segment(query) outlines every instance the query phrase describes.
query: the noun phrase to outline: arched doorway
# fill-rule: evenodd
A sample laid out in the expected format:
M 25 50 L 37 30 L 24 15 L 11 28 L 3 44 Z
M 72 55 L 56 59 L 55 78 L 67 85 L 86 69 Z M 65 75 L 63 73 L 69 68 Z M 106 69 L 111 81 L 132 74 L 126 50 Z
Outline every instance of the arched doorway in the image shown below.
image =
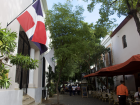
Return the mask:
M 29 70 L 21 68 L 21 67 L 17 65 L 16 70 L 16 75 L 15 82 L 16 82 L 19 84 L 19 88 L 22 89 L 22 88 L 26 89 L 26 94 L 27 92 L 27 91 L 29 80 Z M 26 33 L 24 31 L 20 31 L 19 35 L 18 48 L 18 53 L 22 53 L 20 54 L 27 56 L 25 55 L 30 55 L 30 46 Z

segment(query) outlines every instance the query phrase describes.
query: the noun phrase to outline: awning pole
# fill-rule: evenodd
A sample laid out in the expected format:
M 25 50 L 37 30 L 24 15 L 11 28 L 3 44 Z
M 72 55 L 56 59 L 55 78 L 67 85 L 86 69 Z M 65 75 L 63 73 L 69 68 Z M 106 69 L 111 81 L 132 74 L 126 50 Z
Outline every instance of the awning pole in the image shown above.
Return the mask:
M 106 78 L 106 84 L 108 90 L 108 75 Z
M 123 76 L 124 86 L 125 84 L 125 75 L 123 75 Z

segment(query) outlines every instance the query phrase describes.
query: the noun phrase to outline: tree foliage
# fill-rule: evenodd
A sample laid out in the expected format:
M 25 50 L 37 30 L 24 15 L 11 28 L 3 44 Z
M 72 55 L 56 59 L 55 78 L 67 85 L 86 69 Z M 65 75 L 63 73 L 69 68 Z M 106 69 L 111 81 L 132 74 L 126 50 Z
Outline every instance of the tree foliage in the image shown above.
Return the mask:
M 104 47 L 104 46 L 101 45 L 96 43 L 92 50 L 93 50 L 93 51 L 86 53 L 85 54 L 83 57 L 84 61 L 85 62 L 81 63 L 82 71 L 89 73 L 91 73 L 90 70 L 91 70 L 90 66 L 94 64 L 99 67 L 97 67 L 98 69 L 98 70 L 104 67 L 104 64 L 102 58 L 102 54 L 107 52 L 108 50 L 109 52 L 109 49 Z
M 27 70 L 30 69 L 36 69 L 36 67 L 38 67 L 37 63 L 38 65 L 38 60 L 34 60 L 29 57 L 31 56 L 26 56 L 19 54 L 15 55 L 17 56 L 12 56 L 14 55 L 10 56 L 11 61 L 10 59 L 10 63 L 14 64 L 12 65 L 17 65 L 23 67 L 21 68 L 26 68 Z
M 94 44 L 95 36 L 92 31 L 93 27 L 93 24 L 88 24 L 84 22 L 83 21 L 82 13 L 84 11 L 82 7 L 78 6 L 74 9 L 73 9 L 71 4 L 65 4 L 63 5 L 59 3 L 54 5 L 52 10 L 47 11 L 46 25 L 49 30 L 50 30 L 52 42 L 51 43 L 51 47 L 54 47 L 55 52 L 55 56 L 57 59 L 57 70 L 56 72 L 58 73 L 57 90 L 58 88 L 58 86 L 61 76 L 68 75 L 73 75 L 74 73 L 78 71 L 78 63 L 81 62 L 82 62 L 82 56 L 86 51 L 88 46 L 89 40 L 93 40 L 93 44 Z M 75 72 L 72 72 L 73 69 Z M 56 91 L 58 92 L 58 90 Z
M 90 28 L 94 27 L 93 26 L 92 24 L 90 25 L 87 24 L 82 21 L 83 20 L 82 13 L 83 13 L 83 9 L 80 7 L 76 7 L 76 9 L 74 10 L 72 10 L 72 5 L 68 4 L 63 5 L 61 4 L 55 4 L 53 8 L 53 10 L 48 11 L 46 15 L 50 18 L 46 18 L 46 24 L 48 27 L 51 33 L 52 42 L 51 45 L 55 50 L 55 55 L 57 59 L 58 67 L 59 69 L 59 66 L 62 67 L 61 65 L 63 65 L 67 63 L 71 60 L 75 62 L 76 62 L 81 59 L 78 58 L 81 56 L 82 52 L 85 52 L 87 48 L 87 41 L 92 37 L 90 37 L 92 33 L 91 34 Z
M 6 29 L 1 29 L 0 27 L 0 87 L 3 88 L 7 88 L 5 89 L 9 88 L 10 84 L 10 78 L 8 78 L 7 73 L 8 75 L 9 71 L 6 65 L 8 65 L 7 63 L 9 59 L 10 52 L 13 52 L 16 46 L 16 43 L 13 41 L 15 40 L 17 36 L 16 37 L 16 32 L 11 32 L 10 30 Z
M 7 55 L 11 52 L 14 52 L 16 45 L 16 41 L 15 43 L 16 36 L 17 38 L 16 32 L 11 32 L 10 30 L 6 29 L 1 29 L 0 27 L 0 50 L 1 56 Z
M 87 7 L 88 11 L 91 12 L 94 10 L 96 4 L 99 4 L 97 3 L 101 4 L 101 9 L 100 7 L 99 13 L 101 18 L 97 21 L 97 26 L 105 26 L 107 30 L 108 29 L 112 26 L 114 21 L 115 21 L 115 19 L 111 20 L 110 21 L 109 16 L 114 15 L 116 12 L 119 18 L 122 15 L 128 16 L 129 15 L 133 16 L 134 19 L 136 24 L 138 33 L 140 34 L 140 23 L 137 13 L 139 13 L 140 11 L 140 1 L 138 0 L 92 0 L 90 4 Z M 87 1 L 89 0 L 85 0 L 83 1 Z M 99 28 L 101 27 L 97 27 Z
M 0 88 L 7 88 L 5 89 L 9 88 L 10 84 L 10 78 L 8 78 L 6 74 L 10 72 L 9 71 L 2 62 L 0 65 Z

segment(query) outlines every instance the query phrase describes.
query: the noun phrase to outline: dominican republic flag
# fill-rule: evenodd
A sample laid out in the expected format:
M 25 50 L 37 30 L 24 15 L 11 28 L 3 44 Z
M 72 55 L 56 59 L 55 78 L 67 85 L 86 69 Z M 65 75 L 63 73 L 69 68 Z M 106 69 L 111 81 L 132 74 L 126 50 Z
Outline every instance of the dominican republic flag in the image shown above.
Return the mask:
M 18 21 L 26 33 L 28 37 L 31 41 L 35 43 L 40 50 L 40 54 L 45 53 L 43 52 L 47 51 L 47 36 L 45 27 L 43 15 L 41 7 L 41 3 L 40 0 L 38 0 L 34 3 L 28 8 L 19 16 L 17 18 Z

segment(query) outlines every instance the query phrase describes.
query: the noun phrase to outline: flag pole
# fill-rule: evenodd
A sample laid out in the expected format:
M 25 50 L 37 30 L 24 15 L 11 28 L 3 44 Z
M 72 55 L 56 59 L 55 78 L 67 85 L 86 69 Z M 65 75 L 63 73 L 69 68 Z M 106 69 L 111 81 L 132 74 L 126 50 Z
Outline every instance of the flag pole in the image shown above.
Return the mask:
M 16 18 L 17 20 L 17 17 L 21 15 L 24 11 L 37 1 L 38 0 L 36 0 L 32 3 L 25 9 L 15 18 L 9 23 L 7 23 L 6 29 Z

